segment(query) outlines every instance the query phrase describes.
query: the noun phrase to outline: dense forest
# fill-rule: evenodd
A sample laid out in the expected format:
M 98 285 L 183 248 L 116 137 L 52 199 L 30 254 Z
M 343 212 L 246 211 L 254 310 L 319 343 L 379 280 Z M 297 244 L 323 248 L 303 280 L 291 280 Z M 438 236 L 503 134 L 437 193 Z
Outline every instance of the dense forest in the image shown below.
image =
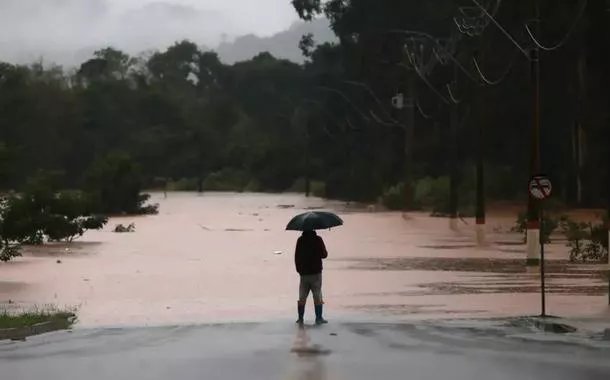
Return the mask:
M 536 131 L 531 51 L 540 52 L 540 170 L 552 178 L 556 197 L 570 205 L 601 206 L 609 199 L 608 114 L 610 75 L 608 69 L 609 15 L 603 0 L 540 1 L 540 22 L 535 26 L 536 1 L 370 0 L 292 0 L 301 19 L 328 18 L 339 42 L 318 44 L 306 35 L 300 45 L 307 59 L 304 65 L 278 59 L 267 53 L 231 65 L 223 64 L 215 52 L 203 51 L 190 41 L 180 41 L 165 50 L 134 58 L 108 46 L 73 70 L 36 63 L 29 65 L 0 64 L 0 154 L 2 158 L 0 187 L 20 191 L 39 173 L 57 173 L 63 187 L 107 194 L 119 180 L 134 193 L 141 189 L 166 187 L 181 190 L 282 191 L 311 189 L 314 193 L 338 199 L 372 202 L 381 196 L 389 207 L 403 208 L 406 180 L 409 206 L 446 208 L 451 188 L 464 209 L 474 205 L 477 166 L 484 166 L 486 198 L 498 200 L 526 199 L 528 178 L 532 173 L 532 137 Z M 107 212 L 130 212 L 134 205 L 117 200 L 103 210 Z M 406 107 L 395 108 L 397 93 L 403 93 Z

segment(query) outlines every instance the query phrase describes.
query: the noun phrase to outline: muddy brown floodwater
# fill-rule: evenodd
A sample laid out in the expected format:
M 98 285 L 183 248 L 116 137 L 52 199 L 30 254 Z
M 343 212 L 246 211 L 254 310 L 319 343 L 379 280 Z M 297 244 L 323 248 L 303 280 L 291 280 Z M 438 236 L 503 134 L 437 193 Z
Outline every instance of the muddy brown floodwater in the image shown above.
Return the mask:
M 26 307 L 49 304 L 78 307 L 80 324 L 85 326 L 144 325 L 222 321 L 262 320 L 268 318 L 292 318 L 295 311 L 297 282 L 292 255 L 297 234 L 283 230 L 289 218 L 303 210 L 323 208 L 337 211 L 345 220 L 343 227 L 321 232 L 331 254 L 325 266 L 324 288 L 328 318 L 388 318 L 392 319 L 531 315 L 539 313 L 538 275 L 525 272 L 524 248 L 518 235 L 498 232 L 497 223 L 506 223 L 506 216 L 502 215 L 489 223 L 490 244 L 483 248 L 474 246 L 473 222 L 467 219 L 458 232 L 449 231 L 447 220 L 416 214 L 404 219 L 400 213 L 375 213 L 348 207 L 341 203 L 288 194 L 279 195 L 170 193 L 166 199 L 160 194 L 153 194 L 153 202 L 160 202 L 160 214 L 156 216 L 113 218 L 103 231 L 88 232 L 79 242 L 26 249 L 24 257 L 7 264 L 0 264 L 0 302 L 7 307 Z M 566 247 L 558 244 L 550 247 L 548 312 L 565 316 L 582 316 L 608 314 L 606 295 L 607 287 L 599 276 L 599 267 L 566 265 Z M 115 223 L 136 224 L 135 233 L 113 234 Z

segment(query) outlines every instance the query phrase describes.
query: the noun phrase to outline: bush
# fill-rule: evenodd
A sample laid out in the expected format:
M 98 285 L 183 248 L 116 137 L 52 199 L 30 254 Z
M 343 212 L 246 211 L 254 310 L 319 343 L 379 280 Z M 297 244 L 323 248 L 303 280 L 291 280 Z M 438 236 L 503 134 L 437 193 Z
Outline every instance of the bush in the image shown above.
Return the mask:
M 14 258 L 21 256 L 21 245 L 6 241 L 2 241 L 0 249 L 0 261 L 4 262 L 8 262 Z
M 607 262 L 608 258 L 608 241 L 607 216 L 600 222 L 595 224 L 590 222 L 575 222 L 567 218 L 563 219 L 561 225 L 563 231 L 568 241 L 567 246 L 570 247 L 570 262 Z
M 198 182 L 197 178 L 182 178 L 174 182 L 173 180 L 168 182 L 167 189 L 169 191 L 198 191 Z
M 255 179 L 251 179 L 253 180 L 250 180 L 243 190 L 244 192 L 253 193 L 259 192 L 261 189 L 261 185 L 259 181 Z
M 138 215 L 154 215 L 158 214 L 159 205 L 158 203 L 152 204 L 147 204 L 151 196 L 151 195 L 147 193 L 143 193 L 138 196 L 137 206 L 131 214 Z
M 322 198 L 326 197 L 326 183 L 322 181 L 316 180 L 310 180 L 310 189 L 311 195 L 317 197 Z M 306 178 L 298 178 L 293 184 L 287 191 L 295 193 L 306 193 Z
M 564 215 L 559 217 L 554 214 L 545 211 L 544 218 L 543 227 L 541 232 L 544 243 L 551 243 L 551 236 L 557 229 L 560 225 L 566 218 Z M 513 232 L 523 233 L 523 241 L 526 242 L 527 240 L 527 222 L 528 220 L 526 211 L 525 211 L 518 214 L 517 219 L 514 227 L 510 230 Z
M 150 196 L 142 193 L 143 185 L 143 177 L 140 168 L 129 154 L 117 152 L 110 154 L 99 160 L 91 167 L 87 175 L 86 186 L 87 191 L 91 194 L 92 203 L 97 213 L 112 215 L 129 214 L 136 215 L 158 213 L 158 205 L 145 205 Z
M 435 178 L 426 177 L 416 181 L 413 187 L 413 209 L 418 209 L 431 211 L 435 215 L 447 215 L 450 210 L 450 180 L 447 176 Z M 383 205 L 390 210 L 403 210 L 405 202 L 405 187 L 403 182 L 398 184 L 387 189 L 382 196 Z M 470 215 L 474 214 L 474 197 L 468 186 L 463 182 L 458 189 L 458 212 L 462 215 Z
M 203 183 L 203 189 L 206 191 L 220 191 L 239 192 L 243 192 L 250 180 L 244 172 L 232 169 L 223 169 L 223 170 L 209 174 L 205 179 Z
M 14 195 L 5 198 L 0 216 L 2 223 L 2 229 L 1 233 L 4 240 L 21 244 L 39 245 L 44 243 L 45 239 L 49 241 L 64 241 L 71 242 L 74 238 L 82 236 L 87 229 L 101 229 L 107 222 L 107 218 L 103 216 L 92 215 L 90 201 L 86 195 L 78 192 L 62 192 L 45 194 L 28 192 L 18 196 Z
M 403 182 L 398 184 L 387 189 L 384 193 L 381 198 L 383 206 L 389 210 L 396 211 L 403 210 L 405 205 L 405 186 Z
M 44 175 L 39 175 L 29 181 L 25 191 L 21 194 L 11 194 L 0 199 L 0 261 L 8 261 L 20 255 L 20 248 L 22 244 L 29 244 L 40 245 L 47 241 L 65 241 L 70 242 L 74 239 L 83 235 L 85 231 L 92 229 L 101 229 L 107 222 L 107 217 L 92 214 L 94 206 L 89 195 L 79 191 L 57 191 L 51 177 Z

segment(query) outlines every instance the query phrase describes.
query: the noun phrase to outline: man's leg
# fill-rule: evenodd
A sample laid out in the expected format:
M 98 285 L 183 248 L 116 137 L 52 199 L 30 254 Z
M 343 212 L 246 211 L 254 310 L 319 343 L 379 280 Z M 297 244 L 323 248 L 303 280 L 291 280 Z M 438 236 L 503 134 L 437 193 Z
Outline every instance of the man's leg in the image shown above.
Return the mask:
M 328 323 L 323 317 L 323 306 L 324 304 L 322 292 L 322 274 L 317 274 L 313 280 L 312 284 L 312 292 L 314 300 L 315 313 L 316 317 L 316 324 L 323 324 Z
M 309 284 L 307 280 L 304 276 L 300 276 L 299 293 L 299 298 L 297 307 L 298 309 L 298 318 L 297 323 L 302 324 L 304 321 L 304 317 L 306 301 L 310 290 Z

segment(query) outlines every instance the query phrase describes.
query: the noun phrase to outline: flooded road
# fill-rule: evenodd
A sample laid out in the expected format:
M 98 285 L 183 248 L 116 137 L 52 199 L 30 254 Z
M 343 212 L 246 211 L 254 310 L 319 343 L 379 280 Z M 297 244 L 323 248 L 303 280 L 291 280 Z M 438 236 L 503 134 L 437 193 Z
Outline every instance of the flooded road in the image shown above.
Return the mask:
M 610 364 L 607 360 L 610 346 L 607 342 L 533 333 L 524 323 L 514 318 L 512 325 L 502 321 L 474 322 L 463 321 L 455 322 L 437 321 L 433 323 L 420 322 L 399 324 L 338 322 L 320 327 L 297 328 L 291 319 L 272 323 L 246 323 L 167 326 L 140 328 L 77 329 L 70 333 L 60 332 L 30 338 L 25 342 L 0 342 L 0 364 L 3 376 L 10 380 L 62 379 L 121 380 L 211 379 L 226 380 L 250 379 L 271 380 L 368 380 L 378 377 L 389 379 L 435 380 L 439 379 L 474 380 L 552 379 L 557 380 L 606 380 L 610 374 Z
M 297 276 L 294 270 L 293 251 L 298 233 L 283 231 L 291 216 L 304 210 L 322 208 L 337 211 L 345 221 L 345 226 L 321 233 L 331 255 L 325 264 L 324 288 L 328 319 L 335 320 L 390 318 L 394 320 L 407 319 L 533 315 L 539 312 L 538 275 L 526 273 L 524 246 L 519 244 L 520 236 L 496 232 L 493 219 L 489 227 L 491 244 L 484 248 L 474 246 L 474 223 L 462 223 L 460 232 L 449 231 L 447 221 L 416 213 L 405 219 L 398 213 L 373 213 L 347 207 L 342 203 L 305 198 L 299 195 L 267 195 L 170 193 L 167 198 L 155 193 L 152 201 L 160 203 L 160 214 L 156 216 L 113 218 L 104 231 L 91 232 L 74 244 L 28 248 L 24 257 L 8 264 L 0 264 L 0 302 L 11 308 L 50 304 L 78 307 L 79 326 L 153 325 L 264 320 L 270 318 L 292 318 L 296 312 Z M 600 278 L 597 266 L 566 266 L 567 249 L 559 244 L 550 246 L 548 312 L 573 317 L 610 315 L 607 305 L 607 286 Z M 111 231 L 117 223 L 137 225 L 134 233 L 117 234 Z M 313 312 L 308 304 L 309 319 Z

